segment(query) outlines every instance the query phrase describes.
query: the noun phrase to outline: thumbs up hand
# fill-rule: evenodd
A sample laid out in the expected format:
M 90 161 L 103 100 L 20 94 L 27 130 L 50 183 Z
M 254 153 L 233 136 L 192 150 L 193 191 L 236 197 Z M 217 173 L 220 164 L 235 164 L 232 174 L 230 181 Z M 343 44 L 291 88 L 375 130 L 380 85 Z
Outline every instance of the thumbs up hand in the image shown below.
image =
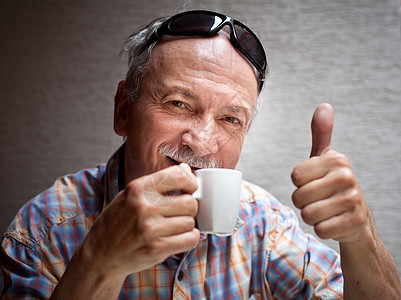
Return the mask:
M 334 112 L 331 104 L 320 104 L 314 113 L 311 126 L 312 134 L 312 143 L 310 159 L 300 164 L 294 168 L 291 177 L 294 184 L 297 188 L 292 196 L 293 204 L 301 210 L 301 215 L 305 223 L 314 226 L 315 233 L 321 238 L 326 239 L 330 238 L 342 242 L 358 241 L 364 234 L 368 234 L 370 229 L 370 211 L 355 177 L 347 157 L 331 149 L 331 137 L 334 119 Z

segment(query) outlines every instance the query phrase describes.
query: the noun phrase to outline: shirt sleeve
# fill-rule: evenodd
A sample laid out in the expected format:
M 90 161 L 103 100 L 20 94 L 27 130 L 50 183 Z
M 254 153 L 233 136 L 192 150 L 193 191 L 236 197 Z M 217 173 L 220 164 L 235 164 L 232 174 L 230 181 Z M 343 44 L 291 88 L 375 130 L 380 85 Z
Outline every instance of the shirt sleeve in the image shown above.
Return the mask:
M 0 263 L 4 278 L 4 287 L 1 299 L 49 299 L 53 290 L 56 285 L 56 279 L 49 274 L 45 265 L 34 250 L 12 238 L 8 237 L 3 239 L 2 246 L 0 253 Z
M 299 226 L 298 219 L 293 211 L 285 207 L 275 214 L 276 229 L 277 227 L 276 236 L 269 257 L 266 276 L 270 287 L 274 297 L 280 299 L 343 299 L 343 279 L 339 256 L 336 252 L 316 239 L 311 235 L 304 233 Z

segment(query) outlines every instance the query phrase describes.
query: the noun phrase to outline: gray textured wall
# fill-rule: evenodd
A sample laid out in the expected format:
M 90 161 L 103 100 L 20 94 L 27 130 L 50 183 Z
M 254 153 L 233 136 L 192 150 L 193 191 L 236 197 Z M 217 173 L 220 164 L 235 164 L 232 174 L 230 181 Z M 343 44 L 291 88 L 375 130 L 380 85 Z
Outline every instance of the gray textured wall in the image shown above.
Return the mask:
M 399 270 L 401 270 L 401 187 L 400 183 L 401 173 L 401 83 L 400 20 L 398 0 L 309 0 L 301 1 L 267 0 L 250 1 L 238 0 L 201 0 L 189 5 L 193 8 L 207 8 L 221 11 L 248 22 L 254 28 L 258 29 L 270 59 L 271 74 L 262 98 L 264 104 L 246 141 L 238 168 L 244 171 L 246 178 L 263 186 L 285 203 L 292 206 L 290 199 L 293 188 L 290 179 L 291 170 L 298 163 L 308 158 L 310 143 L 309 123 L 316 104 L 325 101 L 333 103 L 336 113 L 333 146 L 349 156 L 372 211 L 381 236 L 395 258 Z M 119 45 L 132 29 L 161 14 L 172 14 L 176 7 L 182 7 L 185 1 L 106 1 L 51 1 L 1 0 L 0 5 L 0 32 L 1 36 L 0 59 L 0 165 L 0 231 L 4 232 L 7 226 L 23 203 L 50 185 L 56 177 L 106 161 L 122 141 L 112 131 L 113 98 L 116 85 L 125 72 L 125 60 L 117 57 Z M 333 247 L 337 247 L 334 242 L 325 241 Z M 305 231 L 312 232 L 307 225 Z

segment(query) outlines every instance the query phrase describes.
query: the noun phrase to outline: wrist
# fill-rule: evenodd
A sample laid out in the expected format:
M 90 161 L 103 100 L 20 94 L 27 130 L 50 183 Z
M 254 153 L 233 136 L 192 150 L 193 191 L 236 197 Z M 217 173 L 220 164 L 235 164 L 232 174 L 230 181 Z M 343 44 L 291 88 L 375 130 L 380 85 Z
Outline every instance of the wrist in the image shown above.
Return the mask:
M 126 275 L 111 271 L 108 267 L 95 253 L 91 251 L 90 247 L 85 247 L 85 243 L 84 241 L 74 254 L 69 263 L 66 270 L 56 288 L 52 296 L 52 299 L 94 299 L 98 300 L 103 299 L 112 299 L 117 298 L 125 279 Z
M 371 247 L 375 247 L 376 241 L 378 237 L 378 234 L 376 229 L 370 217 L 369 217 L 364 226 L 359 229 L 357 233 L 356 233 L 351 237 L 342 241 L 339 242 L 340 248 L 340 249 L 344 248 L 348 248 L 356 250 L 356 249 L 361 248 L 366 248 L 367 246 Z
M 80 246 L 74 255 L 71 261 L 75 266 L 80 269 L 80 273 L 85 274 L 90 274 L 90 279 L 91 277 L 93 282 L 100 286 L 104 285 L 108 285 L 111 283 L 116 284 L 120 284 L 120 288 L 127 275 L 129 274 L 125 274 L 115 268 L 112 267 L 112 262 L 108 259 L 100 254 L 98 249 L 89 243 L 85 240 Z

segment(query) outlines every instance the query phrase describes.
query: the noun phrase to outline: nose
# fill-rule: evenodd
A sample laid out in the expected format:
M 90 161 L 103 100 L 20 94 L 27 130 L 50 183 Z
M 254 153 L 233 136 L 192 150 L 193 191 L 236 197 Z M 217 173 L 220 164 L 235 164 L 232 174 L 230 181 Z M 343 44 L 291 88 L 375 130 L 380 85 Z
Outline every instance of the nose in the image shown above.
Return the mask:
M 195 156 L 204 156 L 216 153 L 218 149 L 219 132 L 213 120 L 208 120 L 203 122 L 198 122 L 195 124 L 190 124 L 192 125 L 182 136 L 182 143 L 187 146 L 191 148 Z

